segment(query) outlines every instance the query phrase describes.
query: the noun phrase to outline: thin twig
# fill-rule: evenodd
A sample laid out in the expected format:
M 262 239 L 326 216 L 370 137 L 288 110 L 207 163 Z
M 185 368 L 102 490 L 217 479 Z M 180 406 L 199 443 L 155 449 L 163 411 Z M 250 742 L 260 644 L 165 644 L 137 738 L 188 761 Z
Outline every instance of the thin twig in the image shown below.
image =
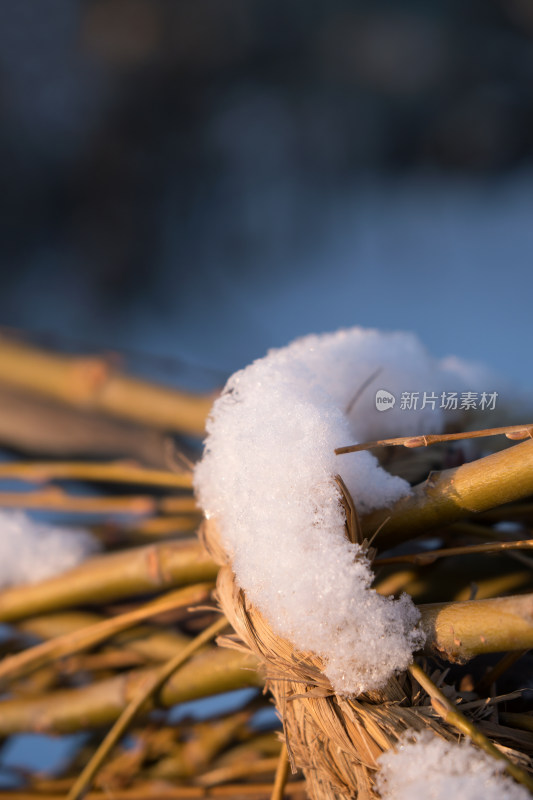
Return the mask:
M 271 800 L 283 800 L 284 793 L 289 773 L 289 763 L 287 747 L 283 742 L 277 765 L 273 790 L 272 789 Z
M 409 448 L 413 448 L 445 442 L 487 437 L 498 435 L 506 435 L 508 439 L 518 440 L 528 438 L 533 438 L 533 425 L 527 424 L 520 426 L 508 426 L 447 434 L 431 434 L 412 437 L 413 436 L 399 437 L 372 441 L 349 446 L 340 447 L 335 449 L 335 454 L 339 455 L 371 449 L 377 447 L 402 445 Z
M 460 555 L 469 555 L 479 553 L 495 553 L 508 550 L 533 549 L 533 539 L 508 542 L 496 542 L 484 544 L 454 547 L 422 552 L 413 554 L 407 554 L 396 556 L 376 558 L 374 564 L 381 566 L 402 563 L 412 563 L 418 565 L 424 565 L 431 564 L 438 559 L 443 558 Z
M 350 414 L 354 407 L 356 403 L 359 399 L 365 390 L 375 379 L 382 371 L 383 367 L 379 367 L 361 384 L 350 401 L 345 411 L 346 417 Z
M 223 618 L 218 620 L 203 631 L 186 647 L 148 679 L 144 687 L 140 689 L 133 699 L 124 710 L 89 761 L 73 785 L 68 794 L 67 800 L 79 800 L 90 787 L 95 776 L 109 754 L 124 734 L 131 723 L 140 711 L 148 699 L 159 691 L 176 670 L 180 668 L 190 657 L 225 628 L 228 624 L 227 619 Z
M 0 686 L 3 681 L 18 679 L 34 670 L 42 667 L 50 662 L 92 647 L 140 622 L 144 621 L 163 613 L 204 601 L 208 598 L 214 583 L 203 583 L 173 591 L 134 610 L 113 617 L 42 643 L 13 656 L 4 658 L 0 663 Z
M 498 760 L 504 762 L 506 771 L 518 782 L 526 786 L 529 790 L 533 792 L 533 778 L 521 768 L 513 762 L 490 741 L 474 724 L 463 715 L 456 705 L 452 703 L 419 666 L 413 663 L 409 666 L 408 670 L 413 677 L 428 694 L 433 708 L 442 719 L 461 733 L 467 736 L 476 744 L 489 755 Z
M 487 671 L 485 675 L 479 680 L 474 689 L 477 695 L 481 695 L 490 689 L 490 686 L 494 683 L 511 667 L 529 651 L 527 650 L 520 650 L 513 652 L 508 652 L 491 668 Z

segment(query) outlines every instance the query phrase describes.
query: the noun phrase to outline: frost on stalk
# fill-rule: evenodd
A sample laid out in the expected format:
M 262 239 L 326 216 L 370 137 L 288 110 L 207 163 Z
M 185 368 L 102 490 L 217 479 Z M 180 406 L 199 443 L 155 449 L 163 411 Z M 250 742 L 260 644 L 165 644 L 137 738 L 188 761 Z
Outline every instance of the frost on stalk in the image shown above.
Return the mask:
M 361 513 L 389 505 L 410 491 L 407 482 L 384 471 L 369 452 L 335 457 L 335 447 L 382 437 L 436 432 L 442 429 L 446 415 L 437 405 L 413 412 L 399 408 L 401 393 L 473 390 L 479 389 L 480 375 L 462 362 L 440 362 L 430 357 L 414 335 L 356 328 L 332 334 L 306 337 L 269 354 L 231 377 L 210 416 L 204 457 L 195 471 L 195 488 L 207 516 L 216 518 L 227 553 L 231 555 L 237 580 L 277 633 L 287 638 L 299 649 L 312 651 L 323 659 L 325 672 L 338 693 L 358 693 L 383 686 L 392 674 L 405 668 L 423 639 L 416 627 L 419 614 L 408 596 L 396 600 L 382 597 L 369 587 L 374 574 L 360 547 L 347 541 L 335 473 L 341 475 Z M 384 412 L 376 410 L 374 396 L 379 388 L 397 396 L 396 406 Z M 379 368 L 379 375 L 358 400 L 349 416 L 345 412 L 358 389 Z
M 0 511 L 0 589 L 9 586 L 36 582 L 51 577 L 77 565 L 89 555 L 98 550 L 98 543 L 91 534 L 83 530 L 62 528 L 36 522 L 22 511 Z
M 531 800 L 530 793 L 504 773 L 504 762 L 494 759 L 465 740 L 460 743 L 451 743 L 426 731 L 415 735 L 412 741 L 407 733 L 394 750 L 389 750 L 378 759 L 380 769 L 376 776 L 376 784 L 382 800 L 451 800 L 456 797 L 462 800 Z

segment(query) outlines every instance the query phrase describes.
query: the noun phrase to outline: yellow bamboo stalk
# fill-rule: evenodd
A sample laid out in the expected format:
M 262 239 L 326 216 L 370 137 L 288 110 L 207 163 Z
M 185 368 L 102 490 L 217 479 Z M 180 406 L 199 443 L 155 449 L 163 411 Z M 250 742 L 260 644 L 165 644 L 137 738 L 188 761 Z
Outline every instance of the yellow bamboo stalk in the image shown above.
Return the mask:
M 232 764 L 246 760 L 252 760 L 259 757 L 274 756 L 279 757 L 282 744 L 280 741 L 276 732 L 273 731 L 268 733 L 256 735 L 251 739 L 241 744 L 237 744 L 228 751 L 219 756 L 216 762 L 219 765 Z
M 411 586 L 416 583 L 419 576 L 419 571 L 413 568 L 407 568 L 399 570 L 395 570 L 389 574 L 384 575 L 379 574 L 374 583 L 375 590 L 380 594 L 387 596 L 392 594 L 396 595 L 407 590 L 407 586 Z
M 217 755 L 229 746 L 234 739 L 248 733 L 245 727 L 251 716 L 249 709 L 231 714 L 219 719 L 212 719 L 205 723 L 198 723 L 189 729 L 184 742 L 177 745 L 169 755 L 165 756 L 148 769 L 151 777 L 170 780 L 191 778 L 202 773 Z
M 113 645 L 126 647 L 128 651 L 134 652 L 144 659 L 154 661 L 163 661 L 167 660 L 190 641 L 190 637 L 176 630 L 161 629 L 146 625 L 137 625 L 112 636 Z M 72 611 L 67 611 L 41 615 L 20 621 L 15 626 L 20 630 L 46 640 L 71 634 L 88 627 L 100 623 L 108 618 L 96 613 Z
M 111 672 L 117 669 L 122 669 L 142 666 L 147 663 L 147 658 L 136 652 L 126 649 L 105 649 L 101 652 L 93 654 L 85 654 L 68 656 L 60 662 L 57 666 L 58 671 L 63 675 L 75 675 L 81 673 L 106 671 Z
M 141 520 L 130 525 L 117 527 L 114 523 L 111 527 L 105 523 L 95 529 L 97 536 L 102 536 L 105 542 L 107 536 L 115 537 L 122 541 L 142 543 L 178 534 L 190 534 L 197 528 L 201 520 L 200 512 L 185 512 L 185 513 L 173 516 L 156 516 Z
M 61 457 L 93 456 L 103 458 L 129 457 L 156 468 L 168 468 L 168 440 L 164 431 L 66 406 L 41 396 L 10 388 L 0 383 L 0 442 L 4 445 L 29 454 L 33 457 L 37 454 Z
M 369 539 L 381 525 L 377 541 L 381 547 L 407 539 L 433 528 L 441 527 L 471 515 L 533 494 L 533 440 L 529 440 L 457 468 L 431 474 L 427 480 L 413 489 L 410 495 L 401 499 L 390 508 L 376 511 L 363 518 L 362 522 L 364 535 Z
M 139 688 L 137 692 L 124 709 L 84 768 L 68 793 L 67 800 L 79 800 L 90 787 L 98 771 L 108 756 L 123 736 L 135 718 L 146 706 L 178 669 L 184 666 L 195 653 L 229 625 L 224 617 L 215 622 L 203 631 L 182 650 L 165 664 L 146 678 L 145 684 Z
M 447 602 L 467 602 L 473 599 L 482 600 L 496 597 L 506 594 L 529 590 L 533 589 L 533 582 L 530 575 L 525 572 L 514 572 L 507 576 L 472 580 L 467 576 L 461 574 L 459 582 L 455 582 L 453 575 L 448 577 L 448 582 L 445 575 L 437 576 L 438 584 L 434 585 L 431 574 L 419 576 L 416 580 L 410 581 L 401 588 L 412 597 L 417 604 L 427 604 Z
M 531 570 L 510 570 L 503 573 L 498 574 L 470 582 L 454 592 L 452 599 L 457 602 L 466 602 L 472 599 L 472 591 L 475 590 L 475 598 L 478 600 L 486 600 L 509 594 L 511 592 L 531 590 L 532 586 L 532 575 Z
M 16 623 L 16 628 L 24 633 L 43 639 L 50 639 L 74 632 L 84 627 L 88 627 L 101 621 L 106 618 L 101 613 L 73 610 L 68 610 L 44 614 L 21 620 Z
M 181 648 L 187 644 L 190 637 L 176 630 L 163 629 L 159 630 L 149 626 L 134 626 L 136 627 L 124 632 L 113 638 L 113 642 L 129 651 L 136 653 L 147 661 L 160 662 L 167 660 Z
M 127 514 L 144 515 L 154 512 L 156 507 L 156 502 L 154 498 L 149 496 L 120 496 L 116 497 L 75 495 L 68 494 L 58 487 L 51 486 L 42 490 L 27 492 L 0 492 L 0 507 L 9 508 L 48 510 L 71 513 L 107 515 L 114 514 Z
M 0 336 L 0 381 L 11 386 L 37 393 L 72 406 L 142 423 L 156 428 L 201 436 L 205 429 L 205 421 L 213 400 L 213 396 L 197 395 L 135 379 L 116 371 L 111 363 L 103 358 L 75 357 L 53 353 Z
M 200 785 L 208 787 L 214 786 L 255 775 L 264 775 L 275 771 L 279 760 L 278 758 L 260 758 L 253 761 L 235 764 L 228 766 L 216 767 L 200 776 L 196 782 Z
M 515 594 L 533 590 L 533 572 L 516 564 L 508 563 L 505 554 L 501 556 L 471 557 L 438 560 L 435 564 L 424 567 L 408 565 L 394 565 L 381 568 L 373 585 L 377 592 L 384 595 L 395 594 L 405 591 L 418 603 L 435 603 L 451 601 L 466 601 L 470 599 L 474 588 L 476 599 L 487 599 L 506 594 Z
M 110 725 L 117 719 L 125 707 L 138 692 L 154 675 L 159 673 L 159 666 L 135 670 L 78 688 L 57 690 L 35 697 L 19 697 L 0 701 L 0 737 L 22 732 L 69 733 Z M 263 687 L 263 682 L 257 672 L 257 660 L 252 656 L 235 651 L 208 645 L 183 666 L 178 674 L 171 677 L 158 694 L 157 706 L 167 708 L 179 703 L 245 687 Z M 146 706 L 145 712 L 157 707 L 154 700 Z
M 201 515 L 201 510 L 198 505 L 195 497 L 191 494 L 182 494 L 182 495 L 164 499 L 168 500 L 172 499 L 172 503 L 167 505 L 165 509 L 165 513 L 172 513 L 178 515 L 188 514 L 191 515 Z M 141 524 L 147 528 L 153 523 L 155 525 L 155 520 L 141 522 Z M 159 518 L 159 522 L 163 524 L 163 518 Z
M 522 595 L 482 600 L 421 605 L 419 609 L 421 613 L 421 625 L 426 635 L 425 650 L 453 662 L 462 663 L 479 654 L 523 650 L 533 647 L 533 594 Z
M 143 781 L 133 788 L 127 789 L 113 789 L 112 796 L 114 800 L 177 800 L 206 800 L 206 798 L 230 798 L 230 800 L 266 800 L 270 798 L 273 787 L 271 783 L 239 783 L 210 787 L 188 786 L 172 786 L 158 782 L 149 782 Z M 32 792 L 16 790 L 18 791 L 2 791 L 2 800 L 65 800 L 65 795 L 61 793 L 46 793 L 39 791 Z M 285 787 L 284 795 L 288 797 L 295 797 L 306 800 L 305 780 L 290 781 Z M 85 795 L 85 800 L 109 800 L 109 792 L 101 791 L 91 791 Z
M 179 589 L 131 611 L 100 621 L 95 624 L 39 644 L 18 654 L 4 658 L 0 663 L 0 685 L 6 681 L 20 678 L 53 661 L 92 647 L 142 621 L 177 608 L 207 602 L 214 583 L 203 583 Z
M 179 489 L 192 487 L 192 474 L 188 472 L 175 472 L 144 468 L 129 461 L 101 462 L 79 461 L 32 461 L 30 462 L 11 462 L 0 464 L 0 479 L 14 479 L 36 483 L 44 483 L 54 479 L 105 482 L 115 482 L 127 484 L 136 484 Z M 181 505 L 190 506 L 189 502 Z
M 157 504 L 157 507 L 160 512 L 166 514 L 172 514 L 181 513 L 189 504 L 184 502 L 184 497 L 168 496 L 160 499 Z M 194 511 L 197 513 L 201 512 L 197 505 Z
M 138 594 L 155 592 L 204 581 L 213 581 L 219 569 L 196 539 L 189 539 L 155 544 L 99 556 L 89 559 L 77 567 L 45 581 L 13 587 L 0 593 L 0 621 L 9 622 L 27 617 L 80 605 L 103 603 Z

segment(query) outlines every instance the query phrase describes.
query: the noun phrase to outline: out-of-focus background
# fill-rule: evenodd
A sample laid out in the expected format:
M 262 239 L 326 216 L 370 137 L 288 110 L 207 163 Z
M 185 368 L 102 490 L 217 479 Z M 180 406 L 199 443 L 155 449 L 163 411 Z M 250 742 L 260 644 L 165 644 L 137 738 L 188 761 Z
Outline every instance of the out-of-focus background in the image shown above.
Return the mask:
M 175 381 L 217 384 L 229 372 L 298 335 L 352 325 L 414 330 L 437 356 L 452 353 L 484 362 L 526 387 L 533 387 L 526 356 L 531 332 L 533 229 L 533 9 L 524 0 L 436 3 L 255 0 L 2 0 L 0 5 L 1 241 L 0 324 L 33 332 L 41 343 L 81 349 L 115 348 L 133 354 Z

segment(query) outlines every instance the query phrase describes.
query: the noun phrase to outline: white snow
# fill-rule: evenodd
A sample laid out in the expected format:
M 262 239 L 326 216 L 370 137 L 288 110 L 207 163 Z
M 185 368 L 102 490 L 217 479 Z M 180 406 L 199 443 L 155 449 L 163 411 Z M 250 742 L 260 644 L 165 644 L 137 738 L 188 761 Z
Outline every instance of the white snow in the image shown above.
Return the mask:
M 20 510 L 14 511 L 0 510 L 0 588 L 21 584 L 34 583 L 54 576 L 81 563 L 86 557 L 96 552 L 100 548 L 97 541 L 88 531 L 53 526 L 35 521 Z
M 504 762 L 496 760 L 477 748 L 467 740 L 457 743 L 451 743 L 427 731 L 419 734 L 408 733 L 404 735 L 396 749 L 385 752 L 378 760 L 380 768 L 376 776 L 376 784 L 382 800 L 530 800 L 531 796 L 525 787 L 518 784 L 504 772 Z
M 374 574 L 360 547 L 347 542 L 335 474 L 341 474 L 360 513 L 388 505 L 409 492 L 408 483 L 385 472 L 369 452 L 336 456 L 333 448 L 382 437 L 438 432 L 452 412 L 443 412 L 437 404 L 417 411 L 400 409 L 401 393 L 456 391 L 493 391 L 487 374 L 456 359 L 433 360 L 414 335 L 355 328 L 331 334 L 307 336 L 282 349 L 274 350 L 230 378 L 209 419 L 204 457 L 195 470 L 195 488 L 206 515 L 216 518 L 239 583 L 276 631 L 302 650 L 311 650 L 323 659 L 325 672 L 337 692 L 347 694 L 381 687 L 394 672 L 407 668 L 414 650 L 422 645 L 422 635 L 416 628 L 418 613 L 410 598 L 386 599 L 369 588 Z M 376 411 L 374 397 L 379 388 L 396 395 L 396 405 L 386 411 Z M 356 392 L 378 367 L 381 371 L 357 401 L 348 419 L 345 412 Z

